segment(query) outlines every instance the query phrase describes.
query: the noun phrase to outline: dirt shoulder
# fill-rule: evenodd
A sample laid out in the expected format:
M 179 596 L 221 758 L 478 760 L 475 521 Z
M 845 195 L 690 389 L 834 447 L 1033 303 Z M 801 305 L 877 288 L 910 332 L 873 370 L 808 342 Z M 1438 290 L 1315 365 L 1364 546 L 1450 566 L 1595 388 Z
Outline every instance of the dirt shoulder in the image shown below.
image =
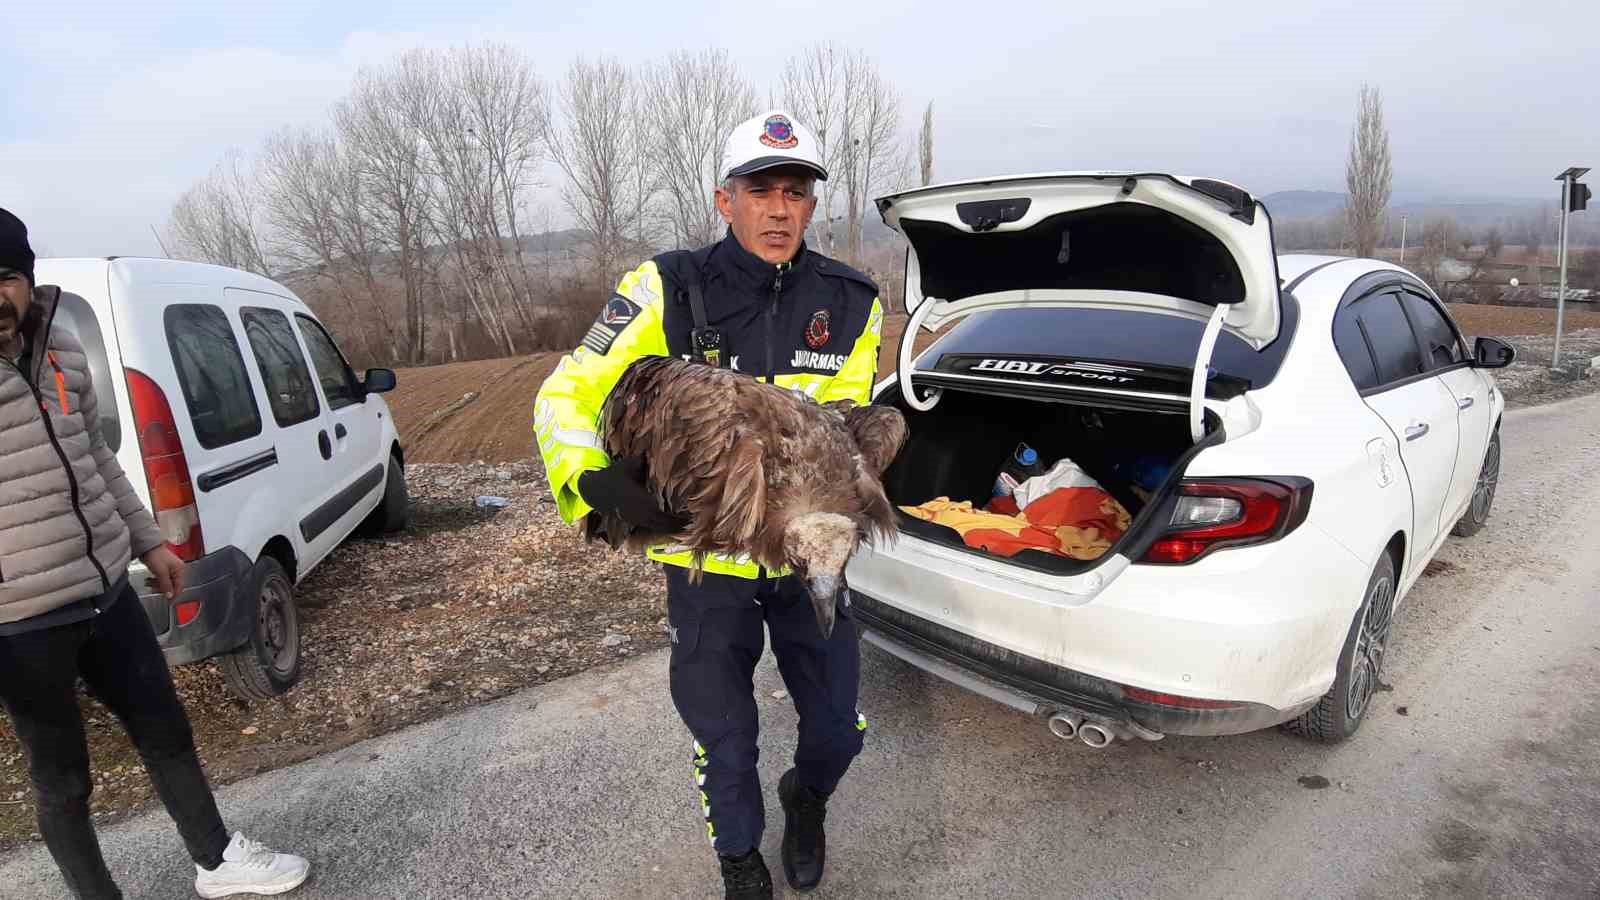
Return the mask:
M 557 517 L 538 464 L 407 466 L 415 518 L 406 533 L 380 540 L 352 540 L 340 548 L 297 589 L 305 646 L 303 682 L 278 701 L 248 704 L 230 697 L 214 662 L 174 668 L 174 677 L 193 724 L 202 759 L 212 780 L 223 784 L 325 753 L 354 742 L 665 645 L 664 594 L 659 573 L 647 562 L 584 544 Z M 97 821 L 114 819 L 155 802 L 150 782 L 119 722 L 97 702 L 82 701 L 94 772 L 93 810 Z M 0 848 L 36 838 L 35 814 L 21 749 L 5 717 L 0 717 Z M 504 509 L 480 508 L 473 501 L 479 495 L 503 496 L 511 503 Z
M 351 540 L 297 588 L 306 651 L 303 681 L 286 698 L 252 705 L 230 698 L 214 663 L 178 667 L 174 675 L 210 776 L 221 784 L 280 767 L 527 687 L 665 645 L 663 592 L 659 572 L 645 561 L 584 544 L 559 521 L 531 445 L 531 400 L 559 353 L 403 371 L 390 402 L 406 442 L 414 520 L 407 532 L 384 540 Z M 87 698 L 83 704 L 95 775 L 94 811 L 98 820 L 113 819 L 154 802 L 149 781 L 120 724 L 102 707 Z M 1515 366 L 1495 373 L 1512 406 L 1530 405 L 1600 388 L 1600 378 L 1566 379 L 1549 374 L 1551 336 L 1509 337 L 1520 353 Z M 0 716 L 0 848 L 30 839 L 35 827 L 22 753 L 5 718 Z M 1514 328 L 1539 328 L 1547 311 L 1457 306 L 1454 311 L 1468 334 L 1515 334 Z M 1574 360 L 1600 355 L 1600 314 L 1591 326 L 1564 337 L 1563 355 Z M 879 372 L 891 373 L 904 316 L 887 321 Z M 509 499 L 505 509 L 479 508 L 473 501 L 481 494 Z M 1571 327 L 1591 324 L 1576 314 Z

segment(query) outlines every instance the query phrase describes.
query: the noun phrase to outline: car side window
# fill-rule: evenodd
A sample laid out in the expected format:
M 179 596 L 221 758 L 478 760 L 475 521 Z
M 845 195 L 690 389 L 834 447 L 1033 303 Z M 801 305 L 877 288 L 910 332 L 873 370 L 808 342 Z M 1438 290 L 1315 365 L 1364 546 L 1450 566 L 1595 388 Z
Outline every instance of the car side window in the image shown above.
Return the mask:
M 240 316 L 269 400 L 275 421 L 281 427 L 289 427 L 316 418 L 321 409 L 306 361 L 287 316 L 280 311 L 266 308 L 246 307 L 240 310 Z
M 1408 291 L 1401 294 L 1404 309 L 1422 343 L 1423 361 L 1429 371 L 1450 367 L 1467 360 L 1461 341 L 1445 315 L 1434 302 L 1415 293 Z
M 1422 374 L 1424 370 L 1418 343 L 1396 293 L 1384 293 L 1371 296 L 1358 302 L 1355 307 L 1359 325 L 1371 348 L 1378 372 L 1380 385 L 1386 385 Z
M 259 411 L 235 334 L 225 313 L 220 307 L 207 304 L 173 304 L 164 311 L 164 324 L 169 347 L 189 416 L 199 442 L 206 450 L 222 447 L 260 434 L 262 425 Z
M 1340 311 L 1335 320 L 1334 329 L 1334 340 L 1336 349 L 1358 391 L 1364 391 L 1377 387 L 1380 382 L 1372 351 L 1361 328 L 1353 307 Z
M 330 409 L 337 410 L 360 402 L 361 396 L 350 368 L 334 342 L 318 322 L 304 315 L 296 314 L 300 329 L 310 353 Z

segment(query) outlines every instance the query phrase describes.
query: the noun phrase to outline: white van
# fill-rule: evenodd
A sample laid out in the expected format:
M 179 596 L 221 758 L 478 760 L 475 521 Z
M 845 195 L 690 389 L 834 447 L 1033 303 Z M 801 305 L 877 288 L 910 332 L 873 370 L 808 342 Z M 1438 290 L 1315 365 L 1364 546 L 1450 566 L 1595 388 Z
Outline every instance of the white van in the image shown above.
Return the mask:
M 396 386 L 392 370 L 370 369 L 358 379 L 326 329 L 294 293 L 270 279 L 219 266 L 157 258 L 38 259 L 35 282 L 63 290 L 53 327 L 74 331 L 87 351 L 105 439 L 174 551 L 187 562 L 185 590 L 173 601 L 158 592 L 144 567 L 136 560 L 129 573 L 171 665 L 217 657 L 230 689 L 247 698 L 269 698 L 289 690 L 301 673 L 301 639 L 292 588 L 357 527 L 394 532 L 406 526 L 408 508 L 401 445 L 383 393 Z

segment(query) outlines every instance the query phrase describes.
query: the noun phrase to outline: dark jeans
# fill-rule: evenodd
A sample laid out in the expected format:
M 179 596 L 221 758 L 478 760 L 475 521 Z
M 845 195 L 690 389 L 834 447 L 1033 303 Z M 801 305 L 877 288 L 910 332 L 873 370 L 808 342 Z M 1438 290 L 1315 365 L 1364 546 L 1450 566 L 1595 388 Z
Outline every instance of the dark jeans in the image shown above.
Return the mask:
M 81 900 L 121 899 L 120 893 L 106 867 L 89 815 L 91 780 L 87 745 L 75 687 L 80 674 L 94 695 L 121 719 L 194 862 L 210 869 L 219 865 L 229 838 L 195 752 L 191 727 L 148 619 L 131 587 L 94 619 L 0 639 L 0 701 L 26 751 L 37 805 L 40 832 L 72 893 Z
M 841 607 L 831 637 L 823 639 L 808 596 L 797 577 L 760 581 L 706 573 L 701 584 L 691 584 L 683 568 L 667 566 L 668 613 L 672 634 L 668 684 L 675 707 L 694 737 L 694 773 L 711 844 L 718 853 L 739 856 L 760 844 L 765 824 L 765 805 L 757 774 L 759 715 L 753 691 L 753 673 L 764 651 L 764 629 L 769 632 L 778 667 L 799 716 L 798 741 L 793 759 L 798 783 L 824 795 L 831 794 L 863 747 L 867 722 L 858 709 L 859 635 L 848 609 Z

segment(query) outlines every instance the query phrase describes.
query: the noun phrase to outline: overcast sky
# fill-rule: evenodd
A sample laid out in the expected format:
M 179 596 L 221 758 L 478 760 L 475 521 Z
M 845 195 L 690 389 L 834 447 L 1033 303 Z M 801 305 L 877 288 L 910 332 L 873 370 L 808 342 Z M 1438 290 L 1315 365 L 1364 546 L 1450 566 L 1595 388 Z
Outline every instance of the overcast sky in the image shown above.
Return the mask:
M 163 224 L 175 197 L 233 146 L 253 152 L 264 134 L 286 124 L 320 123 L 361 64 L 381 62 L 410 47 L 502 39 L 528 50 L 545 78 L 555 80 L 576 52 L 642 63 L 679 48 L 724 47 L 765 93 L 789 56 L 809 42 L 829 39 L 870 52 L 902 95 L 909 133 L 924 103 L 936 101 L 936 179 L 1057 168 L 1146 169 L 1221 176 L 1260 194 L 1289 188 L 1339 190 L 1358 84 L 1367 79 L 1382 88 L 1391 133 L 1397 194 L 1557 198 L 1553 175 L 1570 164 L 1600 165 L 1600 2 L 1461 3 L 1420 0 L 1398 3 L 942 2 L 900 0 L 721 2 L 706 0 L 595 5 L 499 0 L 290 0 L 238 5 L 210 0 L 74 0 L 70 3 L 8 3 L 0 73 L 0 204 L 28 221 L 38 250 L 53 255 L 154 254 L 151 226 Z

